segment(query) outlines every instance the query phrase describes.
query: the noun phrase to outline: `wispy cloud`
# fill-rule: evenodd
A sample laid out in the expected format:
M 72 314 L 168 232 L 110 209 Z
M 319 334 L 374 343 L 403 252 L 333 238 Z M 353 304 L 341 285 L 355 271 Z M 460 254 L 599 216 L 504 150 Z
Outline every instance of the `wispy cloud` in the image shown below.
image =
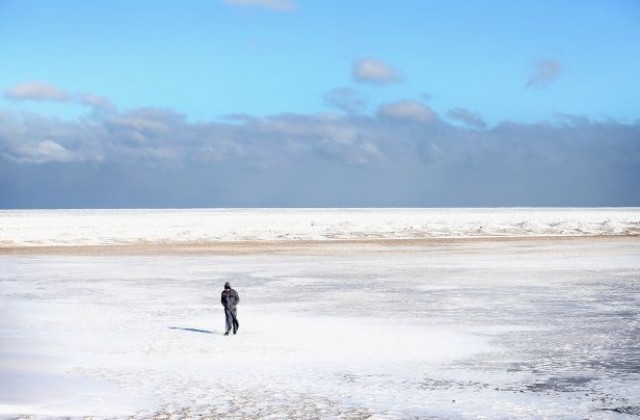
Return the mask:
M 82 105 L 90 108 L 95 112 L 115 112 L 116 107 L 110 100 L 105 97 L 93 94 L 85 93 L 71 93 L 49 83 L 37 81 L 33 82 L 24 82 L 11 87 L 5 90 L 4 95 L 7 98 L 18 101 L 37 101 L 64 102 Z
M 448 111 L 447 116 L 452 119 L 457 120 L 462 122 L 468 126 L 475 128 L 482 129 L 486 129 L 486 124 L 482 117 L 478 113 L 472 112 L 464 108 L 456 108 Z
M 377 85 L 382 85 L 399 82 L 403 79 L 398 71 L 379 59 L 373 58 L 367 58 L 356 61 L 353 65 L 352 76 L 356 81 L 366 83 Z
M 356 114 L 365 110 L 367 106 L 367 100 L 357 91 L 353 89 L 345 87 L 334 89 L 325 94 L 323 98 L 325 105 L 339 109 L 349 114 Z
M 417 122 L 426 123 L 435 121 L 438 118 L 431 108 L 414 100 L 405 100 L 401 101 L 381 105 L 378 110 L 378 115 L 383 118 L 395 119 L 396 120 Z
M 540 88 L 549 86 L 552 82 L 556 80 L 561 70 L 562 66 L 557 60 L 549 59 L 540 59 L 535 62 L 531 73 L 526 83 L 526 87 Z
M 221 0 L 225 3 L 232 6 L 243 7 L 254 7 L 263 8 L 269 10 L 283 12 L 289 12 L 293 11 L 297 9 L 297 3 L 293 0 Z
M 79 95 L 77 99 L 80 104 L 87 106 L 96 110 L 115 110 L 115 105 L 108 99 L 102 96 L 95 95 L 91 94 L 83 94 Z
M 19 84 L 7 89 L 4 93 L 5 97 L 15 100 L 24 101 L 30 100 L 37 101 L 50 101 L 65 102 L 71 100 L 71 95 L 59 88 L 48 83 L 39 81 L 32 81 Z

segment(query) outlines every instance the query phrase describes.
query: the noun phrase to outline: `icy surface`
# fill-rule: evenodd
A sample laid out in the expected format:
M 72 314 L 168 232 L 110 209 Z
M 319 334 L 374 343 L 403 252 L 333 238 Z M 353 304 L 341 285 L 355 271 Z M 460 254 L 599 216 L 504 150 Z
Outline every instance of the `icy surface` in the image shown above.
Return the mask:
M 174 210 L 54 210 L 0 211 L 0 247 L 26 246 L 97 245 L 127 243 L 178 243 L 223 241 L 270 240 L 300 240 L 451 237 L 640 235 L 640 209 L 524 209 L 288 209 Z
M 18 415 L 183 418 L 511 418 L 625 419 L 640 414 L 640 241 L 634 238 L 584 239 L 577 240 L 493 241 L 430 244 L 404 249 L 369 250 L 357 247 L 342 255 L 266 254 L 234 256 L 196 255 L 99 256 L 47 255 L 0 256 L 0 417 L 11 418 Z M 223 315 L 219 302 L 220 286 L 229 280 L 242 297 L 239 309 L 240 330 L 238 336 L 223 337 Z

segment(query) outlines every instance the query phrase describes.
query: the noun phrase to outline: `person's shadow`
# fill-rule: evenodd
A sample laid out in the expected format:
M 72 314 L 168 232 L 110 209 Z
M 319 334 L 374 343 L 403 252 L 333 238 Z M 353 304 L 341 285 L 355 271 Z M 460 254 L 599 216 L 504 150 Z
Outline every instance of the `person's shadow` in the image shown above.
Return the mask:
M 198 329 L 194 328 L 176 327 L 168 327 L 169 329 L 176 330 L 180 330 L 184 331 L 201 333 L 210 334 L 214 334 L 214 332 L 209 330 Z

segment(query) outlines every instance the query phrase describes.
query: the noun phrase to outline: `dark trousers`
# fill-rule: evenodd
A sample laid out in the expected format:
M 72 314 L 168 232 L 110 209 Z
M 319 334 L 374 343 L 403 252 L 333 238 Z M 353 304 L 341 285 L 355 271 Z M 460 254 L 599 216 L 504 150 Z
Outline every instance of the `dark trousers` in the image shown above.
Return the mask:
M 231 309 L 227 308 L 224 308 L 226 325 L 226 333 L 230 332 L 233 328 L 233 333 L 235 334 L 237 332 L 239 325 L 237 318 L 237 312 L 236 308 Z

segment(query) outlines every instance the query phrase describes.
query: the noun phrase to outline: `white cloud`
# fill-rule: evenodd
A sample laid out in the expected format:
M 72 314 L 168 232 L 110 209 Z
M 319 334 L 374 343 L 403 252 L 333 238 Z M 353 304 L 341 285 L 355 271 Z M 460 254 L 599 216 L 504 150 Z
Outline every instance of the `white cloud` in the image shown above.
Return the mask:
M 486 123 L 478 113 L 475 113 L 463 108 L 456 108 L 451 110 L 447 114 L 447 116 L 452 119 L 460 121 L 469 126 L 475 128 L 482 129 L 486 128 Z
M 37 143 L 24 145 L 20 148 L 19 161 L 33 163 L 56 162 L 70 162 L 75 160 L 79 160 L 78 157 L 57 142 L 48 139 Z
M 542 59 L 535 62 L 532 72 L 527 80 L 526 87 L 548 87 L 552 82 L 556 80 L 561 69 L 561 65 L 558 61 L 551 59 Z
M 48 101 L 66 102 L 71 100 L 71 96 L 67 93 L 57 87 L 45 82 L 37 81 L 32 81 L 19 84 L 7 89 L 4 94 L 7 97 L 14 100 L 25 100 Z
M 435 121 L 437 119 L 436 115 L 431 108 L 416 101 L 410 100 L 400 101 L 381 105 L 378 111 L 378 115 L 383 118 L 426 123 Z
M 78 101 L 83 105 L 90 107 L 96 110 L 100 109 L 101 110 L 115 110 L 115 107 L 111 101 L 104 97 L 91 94 L 84 94 L 79 97 Z
M 394 69 L 387 64 L 380 60 L 375 58 L 369 58 L 365 59 L 362 59 L 354 63 L 352 71 L 352 75 L 355 80 L 361 82 L 379 85 L 394 83 L 401 81 L 402 79 L 401 75 Z
M 8 89 L 4 92 L 4 96 L 12 100 L 25 101 L 29 100 L 38 101 L 45 101 L 64 102 L 78 104 L 92 108 L 96 112 L 115 112 L 116 108 L 114 104 L 107 98 L 89 93 L 79 94 L 67 92 L 49 83 L 40 81 L 27 82 L 16 85 Z
M 53 141 L 49 140 L 44 141 L 39 143 L 33 151 L 36 155 L 40 155 L 44 158 L 49 160 L 66 161 L 72 160 L 72 155 L 66 148 L 59 144 Z
M 297 4 L 292 0 L 223 0 L 223 2 L 227 4 L 232 6 L 245 7 L 257 7 L 275 11 L 281 11 L 285 12 L 289 11 L 293 11 L 297 9 Z

